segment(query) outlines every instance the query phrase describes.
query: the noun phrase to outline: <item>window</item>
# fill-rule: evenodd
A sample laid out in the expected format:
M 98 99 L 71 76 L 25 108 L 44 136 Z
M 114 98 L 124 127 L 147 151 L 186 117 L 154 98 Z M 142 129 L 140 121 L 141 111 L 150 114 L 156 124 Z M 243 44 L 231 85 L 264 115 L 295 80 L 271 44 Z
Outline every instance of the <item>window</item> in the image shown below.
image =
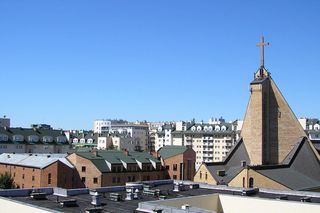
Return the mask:
M 32 181 L 36 180 L 35 179 L 34 175 L 33 177 L 32 175 Z
M 249 188 L 253 188 L 254 183 L 254 179 L 252 178 L 253 177 L 249 178 Z
M 98 178 L 94 177 L 93 179 L 93 183 L 96 184 L 98 183 Z
M 200 170 L 200 179 L 202 179 L 202 172 Z
M 117 177 L 117 183 L 120 183 L 120 177 Z
M 245 187 L 245 177 L 243 177 L 242 183 L 242 187 Z
M 131 176 L 128 176 L 127 178 L 128 182 L 131 182 Z
M 135 176 L 132 177 L 132 182 L 136 181 L 135 180 Z
M 86 172 L 86 167 L 84 166 L 83 165 L 81 171 L 84 172 Z
M 22 179 L 26 178 L 25 177 L 24 173 L 23 175 L 22 173 Z
M 177 171 L 177 164 L 173 164 L 173 171 Z
M 166 170 L 168 170 L 169 172 L 170 168 L 169 165 L 167 165 L 165 166 Z
M 176 180 L 177 179 L 177 175 L 173 175 L 173 179 Z
M 116 177 L 113 177 L 112 179 L 112 183 L 116 183 Z
M 205 180 L 207 180 L 208 176 L 207 171 L 205 174 Z
M 82 177 L 81 180 L 84 184 L 86 181 L 86 177 Z
M 48 184 L 51 184 L 51 180 L 52 182 L 51 177 L 51 173 L 49 173 L 48 176 Z

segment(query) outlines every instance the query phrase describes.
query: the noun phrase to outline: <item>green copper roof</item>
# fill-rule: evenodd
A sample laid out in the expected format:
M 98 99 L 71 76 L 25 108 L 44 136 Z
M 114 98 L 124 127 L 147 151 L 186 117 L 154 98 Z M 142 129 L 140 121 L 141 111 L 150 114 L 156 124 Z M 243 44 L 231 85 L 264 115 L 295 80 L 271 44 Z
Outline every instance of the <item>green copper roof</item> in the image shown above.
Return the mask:
M 154 161 L 152 162 L 160 163 L 160 161 L 148 153 L 146 152 L 129 152 L 129 155 L 124 154 L 124 152 L 115 150 L 100 150 L 96 151 L 97 155 L 92 154 L 94 153 L 89 152 L 85 152 L 81 151 L 76 151 L 76 154 L 91 161 L 101 172 L 110 172 L 109 168 L 108 167 L 107 162 L 111 164 L 122 164 L 122 160 L 124 163 L 133 164 L 137 164 L 137 160 L 138 161 L 142 163 L 151 163 L 150 160 Z
M 174 156 L 180 154 L 184 153 L 187 149 L 187 147 L 183 146 L 166 146 L 162 147 L 159 151 L 160 155 L 163 159 L 166 159 Z

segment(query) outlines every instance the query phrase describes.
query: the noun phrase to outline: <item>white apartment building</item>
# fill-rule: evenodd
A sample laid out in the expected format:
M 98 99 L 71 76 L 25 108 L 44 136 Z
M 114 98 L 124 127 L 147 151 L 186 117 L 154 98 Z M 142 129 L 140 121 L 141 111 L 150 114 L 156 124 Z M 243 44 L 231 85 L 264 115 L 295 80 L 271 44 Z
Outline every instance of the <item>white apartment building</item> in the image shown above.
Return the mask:
M 320 141 L 320 120 L 315 118 L 301 118 L 299 119 L 298 119 L 303 128 L 311 141 Z
M 130 136 L 134 141 L 138 141 L 141 148 L 141 150 L 147 150 L 148 146 L 148 136 L 149 128 L 147 124 L 113 124 L 115 125 L 111 125 L 111 132 L 114 133 L 124 134 Z
M 169 145 L 185 146 L 189 146 L 193 148 L 196 153 L 196 168 L 200 166 L 202 162 L 218 162 L 223 160 L 226 156 L 236 141 L 239 134 L 237 127 L 238 122 L 232 122 L 228 123 L 219 121 L 214 124 L 204 123 L 178 122 L 174 125 L 164 125 L 163 127 L 159 128 L 155 138 L 155 147 L 158 151 L 161 147 Z
M 135 151 L 139 151 L 141 150 L 140 145 L 138 140 L 134 140 L 132 137 L 123 135 L 113 134 L 112 133 L 107 135 L 102 135 L 98 137 L 98 141 L 97 148 L 101 150 L 111 149 L 120 150 L 126 150 L 130 152 Z
M 98 119 L 100 120 L 95 120 L 93 126 L 93 132 L 96 133 L 106 133 L 110 131 L 111 129 L 111 121 L 102 119 Z

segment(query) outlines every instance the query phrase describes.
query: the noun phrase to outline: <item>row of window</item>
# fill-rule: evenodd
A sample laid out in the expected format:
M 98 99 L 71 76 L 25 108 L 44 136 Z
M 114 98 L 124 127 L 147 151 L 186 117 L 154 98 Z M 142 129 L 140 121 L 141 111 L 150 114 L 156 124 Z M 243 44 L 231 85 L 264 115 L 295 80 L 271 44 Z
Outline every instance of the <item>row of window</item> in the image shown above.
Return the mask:
M 22 135 L 13 135 L 12 140 L 18 142 L 23 142 L 25 137 Z M 38 142 L 40 139 L 40 137 L 36 135 L 30 135 L 32 136 L 28 136 L 27 139 L 30 142 Z M 43 136 L 42 139 L 43 142 L 49 143 L 53 142 L 53 137 L 49 136 Z M 60 143 L 65 143 L 67 141 L 65 136 L 58 136 L 57 138 L 56 136 L 56 141 Z M 10 138 L 6 135 L 2 134 L 0 136 L 0 141 L 8 141 L 9 139 Z
M 203 128 L 200 126 L 194 126 L 190 129 L 193 131 L 202 131 L 202 130 L 206 132 L 209 131 L 209 132 L 213 131 L 213 127 L 211 126 L 204 126 Z M 227 127 L 225 126 L 219 127 L 221 126 L 216 125 L 214 128 L 215 131 L 221 131 L 219 130 L 223 131 L 226 131 Z

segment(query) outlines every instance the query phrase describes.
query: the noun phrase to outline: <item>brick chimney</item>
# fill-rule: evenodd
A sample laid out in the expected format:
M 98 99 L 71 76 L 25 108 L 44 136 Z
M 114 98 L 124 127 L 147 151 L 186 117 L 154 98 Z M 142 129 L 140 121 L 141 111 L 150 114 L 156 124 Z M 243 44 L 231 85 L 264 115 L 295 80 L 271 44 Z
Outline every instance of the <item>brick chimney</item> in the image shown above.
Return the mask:
M 129 151 L 127 149 L 123 149 L 123 153 L 124 155 L 129 156 Z

